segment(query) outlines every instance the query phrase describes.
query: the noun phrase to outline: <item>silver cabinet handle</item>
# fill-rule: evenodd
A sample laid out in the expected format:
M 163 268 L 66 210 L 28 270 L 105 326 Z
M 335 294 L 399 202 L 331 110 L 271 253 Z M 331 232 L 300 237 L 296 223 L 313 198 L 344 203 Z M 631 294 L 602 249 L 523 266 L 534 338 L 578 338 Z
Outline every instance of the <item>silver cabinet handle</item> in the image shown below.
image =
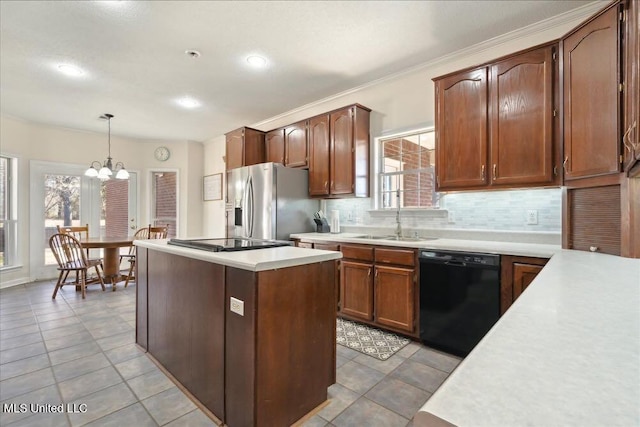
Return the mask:
M 497 164 L 493 164 L 493 180 L 495 181 L 497 178 Z
M 485 167 L 484 163 L 481 167 L 481 176 L 482 180 L 485 180 L 486 177 L 485 172 Z
M 569 171 L 567 171 L 567 166 L 569 158 L 568 156 L 566 157 L 565 158 L 563 162 L 563 168 L 565 172 L 565 173 Z

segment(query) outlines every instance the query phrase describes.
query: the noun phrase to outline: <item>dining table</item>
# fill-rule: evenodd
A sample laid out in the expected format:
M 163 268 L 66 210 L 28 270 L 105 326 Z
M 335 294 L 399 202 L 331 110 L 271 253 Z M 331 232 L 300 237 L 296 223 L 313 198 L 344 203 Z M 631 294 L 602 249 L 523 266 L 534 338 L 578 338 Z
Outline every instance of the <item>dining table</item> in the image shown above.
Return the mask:
M 127 278 L 120 273 L 120 256 L 119 249 L 123 247 L 129 247 L 133 245 L 134 236 L 111 237 L 101 236 L 99 237 L 90 237 L 81 240 L 82 247 L 89 249 L 104 249 L 103 266 L 103 274 L 105 281 L 109 281 L 112 286 L 112 290 L 116 291 L 116 283 Z

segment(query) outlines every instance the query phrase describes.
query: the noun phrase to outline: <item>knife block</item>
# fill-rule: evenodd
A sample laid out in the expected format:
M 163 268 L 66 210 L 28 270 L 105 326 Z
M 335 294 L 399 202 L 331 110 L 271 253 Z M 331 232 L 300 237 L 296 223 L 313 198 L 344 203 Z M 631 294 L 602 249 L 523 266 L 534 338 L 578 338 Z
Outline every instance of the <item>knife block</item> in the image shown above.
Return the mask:
M 326 219 L 324 218 L 320 218 L 322 219 L 314 219 L 314 221 L 316 225 L 316 232 L 319 233 L 329 233 L 330 231 L 330 227 Z

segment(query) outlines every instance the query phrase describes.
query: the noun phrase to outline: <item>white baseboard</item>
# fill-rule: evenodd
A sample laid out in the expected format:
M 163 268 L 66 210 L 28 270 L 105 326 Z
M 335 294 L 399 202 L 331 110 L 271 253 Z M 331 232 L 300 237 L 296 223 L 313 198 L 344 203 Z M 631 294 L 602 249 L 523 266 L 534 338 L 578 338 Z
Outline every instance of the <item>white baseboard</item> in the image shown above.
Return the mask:
M 32 280 L 28 277 L 22 277 L 24 278 L 19 278 L 9 281 L 4 282 L 0 282 L 0 289 L 8 288 L 11 287 L 23 284 L 30 283 Z

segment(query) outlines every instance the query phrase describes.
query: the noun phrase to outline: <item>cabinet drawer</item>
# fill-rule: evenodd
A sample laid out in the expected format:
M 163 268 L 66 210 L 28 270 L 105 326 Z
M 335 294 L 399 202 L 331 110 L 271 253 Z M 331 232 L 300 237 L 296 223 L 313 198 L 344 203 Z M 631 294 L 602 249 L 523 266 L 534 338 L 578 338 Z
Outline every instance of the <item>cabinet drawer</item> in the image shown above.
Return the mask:
M 335 251 L 340 251 L 339 247 L 341 247 L 337 244 L 331 243 L 314 243 L 314 248 L 317 249 Z
M 344 258 L 354 259 L 368 261 L 373 261 L 374 257 L 374 247 L 360 246 L 342 245 L 341 249 Z
M 313 248 L 313 244 L 309 242 L 298 242 L 297 245 L 298 247 L 305 248 Z
M 412 250 L 401 250 L 393 249 L 375 248 L 375 262 L 378 263 L 393 264 L 409 266 L 415 266 L 415 252 Z

